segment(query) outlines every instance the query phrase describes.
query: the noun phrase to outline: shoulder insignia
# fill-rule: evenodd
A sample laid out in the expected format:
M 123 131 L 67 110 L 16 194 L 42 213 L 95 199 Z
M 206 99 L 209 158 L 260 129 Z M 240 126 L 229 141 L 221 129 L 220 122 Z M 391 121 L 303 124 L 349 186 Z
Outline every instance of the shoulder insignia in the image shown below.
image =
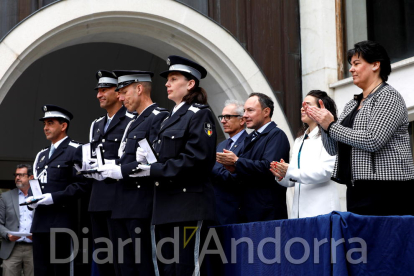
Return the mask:
M 79 146 L 82 144 L 76 141 L 72 141 L 68 143 L 70 144 L 69 145 L 75 148 L 79 147 Z
M 164 112 L 168 112 L 169 111 L 165 108 L 161 107 L 155 107 L 157 108 L 153 109 L 161 112 L 166 111 Z
M 155 115 L 157 115 L 161 112 L 155 109 L 151 112 Z
M 43 152 L 49 149 L 49 147 L 45 147 L 47 148 L 43 148 L 39 153 Z
M 106 115 L 102 116 L 96 119 L 95 122 L 100 122 L 98 121 L 102 120 L 105 116 Z
M 135 115 L 134 114 L 127 111 L 126 111 L 125 115 L 130 118 L 132 118 L 130 119 L 134 118 Z
M 204 104 L 194 103 L 191 105 L 200 109 L 208 108 L 209 106 Z
M 193 111 L 195 113 L 199 111 L 200 109 L 200 108 L 193 106 L 189 106 L 191 107 L 187 110 Z

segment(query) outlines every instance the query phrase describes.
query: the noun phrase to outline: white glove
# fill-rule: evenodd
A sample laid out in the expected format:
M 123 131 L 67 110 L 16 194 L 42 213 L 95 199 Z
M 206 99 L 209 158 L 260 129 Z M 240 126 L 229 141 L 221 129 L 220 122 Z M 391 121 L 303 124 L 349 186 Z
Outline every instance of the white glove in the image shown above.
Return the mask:
M 136 161 L 139 163 L 146 164 L 148 163 L 146 158 L 147 154 L 147 152 L 140 147 L 138 147 L 136 151 Z
M 89 178 L 94 178 L 96 180 L 101 181 L 105 179 L 107 177 L 102 176 L 102 174 L 100 173 L 93 173 L 89 174 L 83 174 L 84 177 Z
M 141 177 L 150 176 L 150 167 L 152 166 L 148 165 L 138 165 L 137 169 L 141 169 L 141 171 L 137 173 L 129 175 L 131 176 L 129 177 Z
M 44 195 L 40 195 L 42 196 L 36 198 L 33 196 L 31 196 L 26 199 L 26 203 L 29 203 L 35 200 L 40 198 L 44 198 Z M 34 209 L 38 206 L 38 202 L 36 203 L 35 203 L 28 205 L 30 208 Z
M 30 208 L 34 209 L 38 207 L 38 205 L 50 205 L 54 203 L 53 200 L 53 199 L 50 193 L 45 193 L 47 194 L 43 194 L 41 198 L 42 198 L 41 200 L 36 203 L 29 205 Z M 29 201 L 29 197 L 28 199 L 25 201 Z
M 113 164 L 106 164 L 100 167 L 99 168 L 99 172 L 101 172 L 101 175 L 106 178 L 119 179 L 123 179 L 122 173 L 121 171 L 121 167 L 117 165 Z
M 110 164 L 115 165 L 115 163 L 116 165 L 115 160 L 111 159 L 104 159 L 105 165 Z
M 96 160 L 97 159 L 87 159 L 86 161 L 82 161 L 82 166 L 81 168 L 78 164 L 74 164 L 75 169 L 79 172 L 80 171 L 84 171 L 92 169 L 94 169 L 98 166 Z

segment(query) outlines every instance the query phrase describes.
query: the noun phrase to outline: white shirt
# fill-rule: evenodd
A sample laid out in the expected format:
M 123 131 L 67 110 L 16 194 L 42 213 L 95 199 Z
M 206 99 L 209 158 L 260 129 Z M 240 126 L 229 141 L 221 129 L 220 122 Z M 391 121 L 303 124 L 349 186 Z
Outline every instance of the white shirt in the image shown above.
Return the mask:
M 19 206 L 19 232 L 24 233 L 30 233 L 30 229 L 32 224 L 33 215 L 33 211 L 29 210 L 26 206 Z M 22 203 L 26 202 L 26 201 L 29 196 L 28 194 L 26 197 L 20 189 L 18 190 L 19 204 Z M 33 243 L 31 242 L 33 241 L 26 237 L 22 237 L 16 241 L 18 242 L 22 242 Z
M 257 132 L 259 133 L 263 132 L 266 128 L 272 121 L 271 121 L 267 123 L 258 129 Z
M 57 142 L 53 144 L 52 142 L 53 147 L 54 145 L 55 151 L 58 147 L 58 146 L 69 136 L 66 136 Z
M 171 116 L 181 107 L 186 103 L 184 102 L 179 103 L 181 104 L 176 105 L 173 109 Z
M 304 136 L 300 137 L 296 139 L 292 150 L 292 154 L 287 172 L 284 178 L 278 183 L 283 186 L 288 187 L 295 187 L 293 202 L 291 212 L 289 218 L 297 218 L 310 217 L 329 213 L 335 210 L 341 211 L 337 185 L 340 185 L 330 179 L 334 165 L 336 156 L 332 156 L 327 153 L 322 143 L 321 137 L 318 133 L 319 128 L 315 127 L 309 135 L 309 139 L 304 140 L 300 157 L 300 168 L 298 168 L 298 155 Z

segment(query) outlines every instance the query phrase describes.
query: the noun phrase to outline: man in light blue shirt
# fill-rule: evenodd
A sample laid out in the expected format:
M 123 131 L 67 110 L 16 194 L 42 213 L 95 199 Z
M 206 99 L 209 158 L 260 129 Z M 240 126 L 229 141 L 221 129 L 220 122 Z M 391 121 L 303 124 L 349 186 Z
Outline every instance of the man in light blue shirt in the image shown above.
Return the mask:
M 20 203 L 24 203 L 31 194 L 29 180 L 33 178 L 32 166 L 27 164 L 22 164 L 17 166 L 15 177 L 16 188 L 1 195 L 0 204 L 0 233 L 2 237 L 2 243 L 0 251 L 0 256 L 3 260 L 3 276 L 20 276 L 23 269 L 25 276 L 33 276 L 33 260 L 32 239 L 32 235 L 27 235 L 30 231 L 33 215 L 33 211 L 29 210 L 26 206 L 19 206 Z

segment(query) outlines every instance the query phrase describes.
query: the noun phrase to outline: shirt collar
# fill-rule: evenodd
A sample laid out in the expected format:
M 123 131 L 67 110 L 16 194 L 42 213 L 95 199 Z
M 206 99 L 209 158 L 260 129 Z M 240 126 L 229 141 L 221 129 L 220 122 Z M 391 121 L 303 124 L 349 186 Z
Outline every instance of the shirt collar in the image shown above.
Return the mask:
M 259 133 L 263 132 L 266 128 L 272 121 L 269 122 L 258 129 L 257 132 Z
M 244 128 L 243 130 L 239 132 L 232 137 L 230 137 L 234 143 L 235 142 L 239 139 L 239 137 L 245 132 Z
M 176 105 L 173 109 L 172 114 L 173 114 L 181 107 L 186 103 L 184 102 L 179 103 L 181 104 Z
M 56 150 L 58 147 L 68 136 L 66 136 L 57 142 L 53 144 L 52 144 Z

